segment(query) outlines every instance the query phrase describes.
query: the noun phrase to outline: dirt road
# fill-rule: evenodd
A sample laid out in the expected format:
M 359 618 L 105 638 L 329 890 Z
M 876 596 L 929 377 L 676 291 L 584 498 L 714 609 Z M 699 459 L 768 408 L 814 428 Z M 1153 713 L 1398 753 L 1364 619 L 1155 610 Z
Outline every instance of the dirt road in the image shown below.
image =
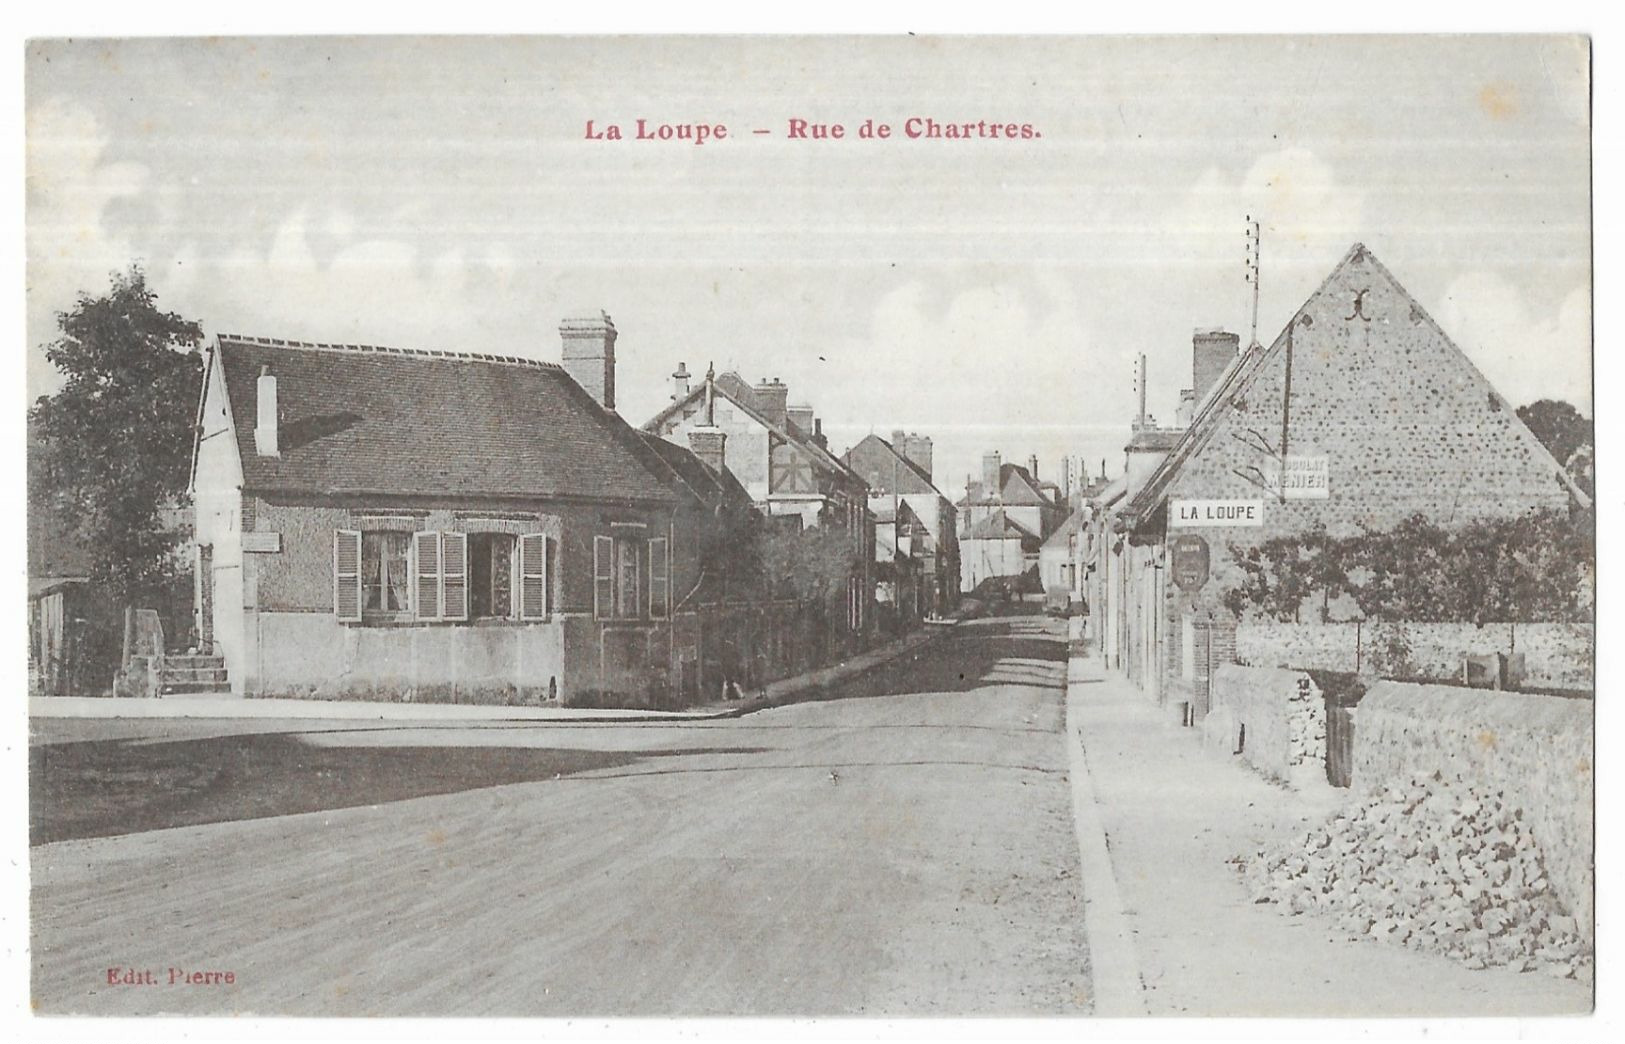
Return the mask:
M 301 794 L 333 792 L 333 806 L 283 815 L 264 775 L 265 807 L 232 796 L 235 820 L 41 844 L 33 849 L 34 999 L 39 1011 L 111 1014 L 158 1012 L 343 1015 L 1042 1014 L 1089 1012 L 1089 983 L 1061 732 L 1064 666 L 1057 627 L 1031 617 L 979 621 L 828 698 L 725 721 L 671 726 L 318 727 L 290 723 L 282 739 L 323 755 Z M 39 743 L 217 743 L 235 731 L 215 723 L 153 721 L 118 729 L 54 724 Z M 384 772 L 428 771 L 439 781 L 408 796 Z M 231 972 L 232 982 L 170 983 L 170 970 Z M 231 759 L 216 754 L 219 788 L 232 788 Z M 487 779 L 493 747 L 502 749 L 501 772 Z M 121 977 L 155 984 L 109 984 L 110 970 Z M 372 785 L 379 804 L 354 803 Z M 82 759 L 104 774 L 109 757 Z M 557 779 L 536 772 L 558 763 Z

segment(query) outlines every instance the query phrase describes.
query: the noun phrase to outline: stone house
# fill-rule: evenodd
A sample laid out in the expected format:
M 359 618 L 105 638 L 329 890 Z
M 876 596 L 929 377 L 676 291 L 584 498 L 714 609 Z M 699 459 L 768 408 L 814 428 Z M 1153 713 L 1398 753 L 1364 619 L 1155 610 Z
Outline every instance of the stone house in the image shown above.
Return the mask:
M 191 486 L 196 515 L 196 624 L 204 646 L 219 653 L 234 694 L 498 703 L 590 699 L 594 693 L 647 693 L 701 685 L 701 626 L 677 619 L 700 585 L 705 526 L 728 517 L 726 487 L 693 477 L 703 466 L 678 446 L 661 452 L 614 412 L 614 325 L 602 315 L 563 322 L 563 366 L 515 357 L 294 342 L 222 334 L 208 351 Z
M 1562 508 L 1583 494 L 1466 355 L 1366 247 L 1356 243 L 1270 344 L 1235 353 L 1239 341 L 1203 330 L 1194 339 L 1191 421 L 1166 452 L 1155 448 L 1156 464 L 1128 481 L 1111 504 L 1099 503 L 1087 546 L 1090 600 L 1101 623 L 1102 654 L 1160 702 L 1188 705 L 1191 721 L 1204 712 L 1210 666 L 1231 658 L 1235 619 L 1222 604 L 1223 594 L 1242 579 L 1230 551 L 1322 525 L 1335 536 L 1388 528 L 1416 513 L 1440 524 L 1513 517 L 1539 508 Z M 1184 592 L 1171 575 L 1182 567 L 1169 552 L 1177 541 L 1185 561 L 1207 560 L 1206 580 Z M 1202 574 L 1192 568 L 1186 586 Z
M 872 434 L 852 446 L 841 459 L 869 486 L 869 508 L 880 526 L 885 517 L 896 518 L 903 504 L 924 529 L 922 538 L 907 546 L 907 554 L 917 561 L 923 585 L 920 595 L 923 610 L 940 615 L 948 612 L 958 601 L 960 573 L 956 507 L 934 484 L 932 438 L 895 430 L 890 442 Z

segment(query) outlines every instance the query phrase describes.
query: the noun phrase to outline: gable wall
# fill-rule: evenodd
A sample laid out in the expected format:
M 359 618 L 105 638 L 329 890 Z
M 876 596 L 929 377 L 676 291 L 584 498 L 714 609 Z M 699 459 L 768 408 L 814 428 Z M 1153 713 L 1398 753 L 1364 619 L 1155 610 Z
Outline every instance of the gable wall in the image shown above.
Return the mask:
M 727 436 L 724 453 L 726 467 L 757 502 L 766 501 L 769 491 L 769 430 L 719 395 L 715 401 L 714 420 Z M 690 407 L 668 419 L 661 427 L 660 436 L 685 448 L 688 444 L 687 431 L 703 422 L 703 402 L 697 400 Z
M 1224 405 L 1217 426 L 1200 450 L 1187 459 L 1167 493 L 1168 499 L 1242 498 L 1263 500 L 1264 525 L 1254 528 L 1170 529 L 1170 533 L 1202 533 L 1212 546 L 1213 578 L 1201 593 L 1216 596 L 1239 579 L 1225 544 L 1252 544 L 1276 535 L 1306 531 L 1319 521 L 1335 534 L 1352 534 L 1362 527 L 1387 528 L 1418 512 L 1441 524 L 1514 516 L 1537 508 L 1566 506 L 1569 497 L 1557 476 L 1558 466 L 1516 417 L 1513 405 L 1492 390 L 1468 360 L 1367 254 L 1343 267 L 1303 309 L 1311 324 L 1295 326 L 1289 453 L 1329 458 L 1330 494 L 1327 500 L 1280 500 L 1234 473 L 1250 465 L 1265 468 L 1270 459 L 1239 441 L 1252 428 L 1276 446 L 1280 445 L 1285 353 L 1277 352 L 1239 394 L 1240 409 Z M 1366 291 L 1356 316 L 1356 296 Z

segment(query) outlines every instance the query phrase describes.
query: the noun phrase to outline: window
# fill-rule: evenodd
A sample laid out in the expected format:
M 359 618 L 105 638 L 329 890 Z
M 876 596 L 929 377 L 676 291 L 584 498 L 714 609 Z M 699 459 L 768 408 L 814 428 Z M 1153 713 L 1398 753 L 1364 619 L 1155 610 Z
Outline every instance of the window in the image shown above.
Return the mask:
M 375 531 L 337 530 L 334 534 L 334 614 L 343 622 L 461 622 L 472 618 L 545 620 L 548 610 L 548 538 L 541 534 L 463 533 L 459 532 L 386 530 Z M 520 603 L 515 612 L 516 584 Z
M 415 595 L 414 612 L 416 619 L 424 621 L 445 620 L 465 620 L 468 616 L 468 534 L 451 532 L 423 531 L 412 535 L 413 590 Z
M 509 618 L 514 616 L 513 598 L 515 555 L 515 536 L 499 533 L 477 533 L 469 535 L 469 587 L 470 615 L 475 618 Z
M 616 616 L 622 618 L 637 618 L 640 614 L 640 573 L 642 542 L 623 537 L 615 540 L 616 568 L 615 572 L 616 588 L 615 596 Z
M 398 614 L 406 612 L 408 607 L 408 568 L 409 536 L 406 532 L 383 531 L 361 533 L 361 562 L 362 610 L 364 615 Z
M 637 619 L 651 616 L 661 618 L 669 615 L 670 595 L 669 541 L 665 538 L 645 539 L 640 537 L 618 535 L 594 537 L 594 615 L 600 619 Z M 646 600 L 644 582 L 646 574 L 649 585 Z

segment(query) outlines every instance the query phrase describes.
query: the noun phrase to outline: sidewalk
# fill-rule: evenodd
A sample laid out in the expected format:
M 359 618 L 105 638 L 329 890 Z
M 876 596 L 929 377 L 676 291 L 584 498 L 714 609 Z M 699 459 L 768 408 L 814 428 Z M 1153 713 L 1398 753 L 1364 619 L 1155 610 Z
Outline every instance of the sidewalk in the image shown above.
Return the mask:
M 291 699 L 180 695 L 157 698 L 65 697 L 30 697 L 28 709 L 31 718 L 168 718 L 431 721 L 461 722 L 498 720 L 572 724 L 694 721 L 727 718 L 793 701 L 798 695 L 828 686 L 866 672 L 951 631 L 951 626 L 928 627 L 832 666 L 771 683 L 756 696 L 743 701 L 714 703 L 677 711 L 587 708 Z
M 1198 1016 L 1523 1016 L 1590 1011 L 1590 984 L 1501 969 L 1470 970 L 1450 959 L 1390 944 L 1346 939 L 1331 922 L 1251 903 L 1229 859 L 1317 822 L 1348 797 L 1345 791 L 1297 795 L 1201 748 L 1196 731 L 1175 726 L 1125 678 L 1104 671 L 1098 658 L 1074 657 L 1068 666 L 1067 735 L 1082 738 L 1082 760 L 1109 856 L 1107 871 L 1097 871 L 1085 859 L 1084 895 L 1102 905 L 1120 901 L 1121 910 L 1089 911 L 1092 949 L 1099 915 L 1126 928 L 1128 940 L 1103 939 L 1106 951 L 1136 962 L 1146 1013 Z M 1081 831 L 1092 814 L 1087 809 L 1079 815 Z

